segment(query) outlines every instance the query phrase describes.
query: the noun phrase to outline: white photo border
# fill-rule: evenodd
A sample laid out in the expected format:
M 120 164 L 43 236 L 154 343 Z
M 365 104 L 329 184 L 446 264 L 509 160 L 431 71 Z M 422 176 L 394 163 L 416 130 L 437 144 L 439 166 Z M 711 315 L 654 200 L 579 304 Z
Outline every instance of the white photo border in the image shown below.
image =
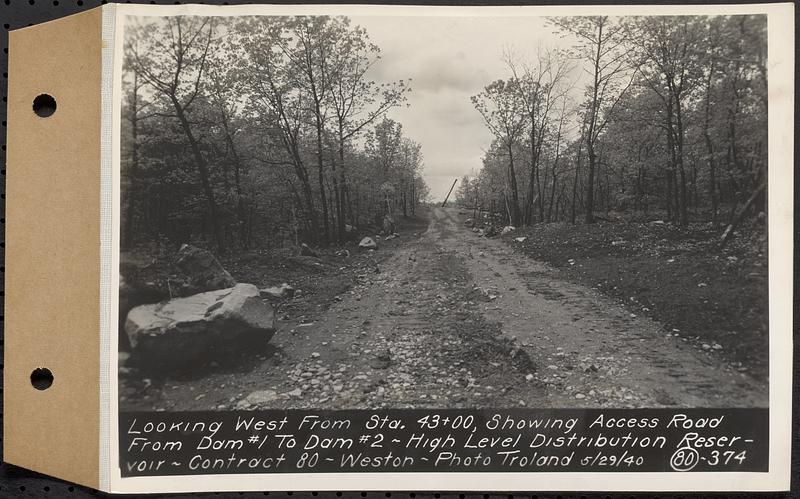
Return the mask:
M 127 16 L 164 16 L 193 15 L 210 16 L 291 15 L 493 17 L 603 15 L 616 16 L 643 15 L 711 15 L 764 14 L 768 15 L 768 117 L 769 359 L 769 473 L 742 472 L 599 472 L 511 472 L 295 473 L 221 474 L 122 478 L 119 465 L 119 406 L 118 399 L 117 320 L 104 321 L 101 333 L 103 382 L 108 384 L 101 387 L 102 428 L 100 456 L 108 456 L 101 462 L 100 483 L 109 491 L 121 493 L 205 492 L 212 491 L 335 491 L 346 490 L 371 491 L 564 491 L 587 490 L 614 492 L 629 491 L 661 492 L 666 491 L 778 491 L 790 489 L 791 457 L 793 269 L 794 73 L 794 3 L 762 4 L 681 5 L 466 6 L 311 5 L 154 5 L 110 4 L 102 7 L 110 13 L 114 29 L 104 32 L 104 46 L 113 51 L 113 80 L 102 84 L 112 88 L 112 127 L 109 157 L 100 160 L 111 169 L 112 224 L 103 226 L 112 242 L 102 260 L 111 262 L 111 268 L 103 266 L 103 286 L 110 286 L 101 296 L 111 300 L 100 305 L 116 317 L 119 279 L 121 79 L 124 30 Z

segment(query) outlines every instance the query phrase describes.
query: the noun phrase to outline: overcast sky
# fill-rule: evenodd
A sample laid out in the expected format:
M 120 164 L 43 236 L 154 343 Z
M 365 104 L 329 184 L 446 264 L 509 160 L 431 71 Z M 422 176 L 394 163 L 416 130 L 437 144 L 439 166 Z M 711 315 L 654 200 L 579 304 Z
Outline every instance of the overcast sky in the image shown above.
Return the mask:
M 382 59 L 375 67 L 373 76 L 376 80 L 387 81 L 412 78 L 408 108 L 392 110 L 389 116 L 402 123 L 407 136 L 421 144 L 425 160 L 424 176 L 434 200 L 442 200 L 455 179 L 478 172 L 481 166 L 483 154 L 491 142 L 491 135 L 484 125 L 483 118 L 473 107 L 470 98 L 494 80 L 508 77 L 509 71 L 502 59 L 504 50 L 511 49 L 522 57 L 533 58 L 539 46 L 555 48 L 567 46 L 571 43 L 554 34 L 553 29 L 545 25 L 545 19 L 537 17 L 495 18 L 477 17 L 351 17 L 353 24 L 359 24 L 367 30 L 371 40 L 381 48 Z

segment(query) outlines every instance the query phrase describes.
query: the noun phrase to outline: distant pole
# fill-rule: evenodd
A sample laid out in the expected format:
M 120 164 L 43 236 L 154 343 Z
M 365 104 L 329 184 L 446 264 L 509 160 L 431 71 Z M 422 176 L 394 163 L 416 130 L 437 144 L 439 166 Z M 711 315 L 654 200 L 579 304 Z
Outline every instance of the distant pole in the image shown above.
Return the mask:
M 457 178 L 453 183 L 443 203 L 442 202 L 442 207 L 445 207 L 450 195 L 458 180 Z

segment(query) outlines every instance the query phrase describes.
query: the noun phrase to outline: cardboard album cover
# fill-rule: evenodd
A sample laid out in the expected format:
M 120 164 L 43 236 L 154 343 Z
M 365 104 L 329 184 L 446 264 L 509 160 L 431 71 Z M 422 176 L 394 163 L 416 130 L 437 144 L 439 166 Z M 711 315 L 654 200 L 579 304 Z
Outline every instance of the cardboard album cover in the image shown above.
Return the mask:
M 120 493 L 271 490 L 634 491 L 775 491 L 789 488 L 791 431 L 794 45 L 793 4 L 501 7 L 338 5 L 109 5 L 9 34 L 4 454 L 7 462 L 95 488 Z

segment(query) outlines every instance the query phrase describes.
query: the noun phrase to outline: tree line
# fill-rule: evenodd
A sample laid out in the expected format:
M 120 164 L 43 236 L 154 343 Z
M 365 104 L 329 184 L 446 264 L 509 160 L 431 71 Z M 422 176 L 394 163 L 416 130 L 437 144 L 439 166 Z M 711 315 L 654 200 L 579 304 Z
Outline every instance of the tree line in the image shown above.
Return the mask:
M 212 246 L 219 254 L 234 249 L 281 245 L 286 243 L 343 241 L 362 227 L 380 226 L 384 216 L 410 215 L 429 192 L 421 176 L 423 160 L 419 144 L 404 136 L 402 125 L 386 116 L 391 109 L 406 105 L 408 81 L 379 82 L 370 77 L 370 71 L 380 60 L 380 48 L 371 43 L 365 30 L 344 17 L 310 16 L 215 17 L 181 16 L 134 20 L 126 25 L 122 117 L 122 249 L 154 242 L 177 244 L 194 240 Z
M 683 226 L 692 221 L 734 223 L 746 213 L 766 212 L 767 126 L 767 16 L 739 15 L 735 16 L 650 16 L 615 18 L 605 16 L 552 18 L 547 23 L 574 46 L 564 50 L 539 50 L 532 60 L 506 53 L 507 76 L 488 85 L 471 100 L 494 138 L 477 176 L 463 178 L 456 196 L 461 204 L 501 214 L 511 224 L 520 225 L 556 221 L 591 223 L 607 214 L 622 212 L 659 216 Z

